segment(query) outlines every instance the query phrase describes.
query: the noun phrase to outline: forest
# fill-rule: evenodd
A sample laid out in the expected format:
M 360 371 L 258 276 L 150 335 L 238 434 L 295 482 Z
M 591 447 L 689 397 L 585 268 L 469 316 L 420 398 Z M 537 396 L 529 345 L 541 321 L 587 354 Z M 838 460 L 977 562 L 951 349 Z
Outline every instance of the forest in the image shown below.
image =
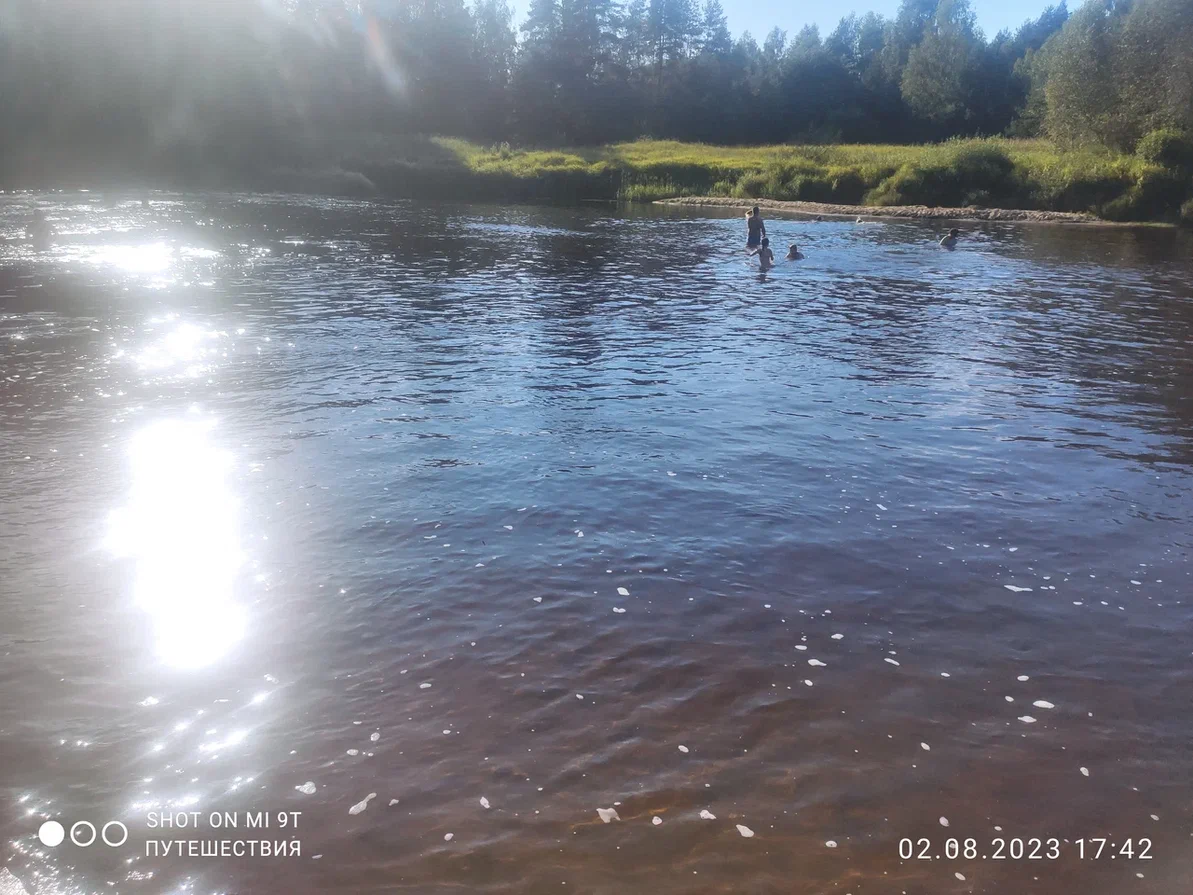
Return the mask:
M 981 140 L 957 155 L 988 177 L 1015 180 L 1017 140 L 1043 140 L 1061 166 L 1067 154 L 1095 154 L 1105 177 L 1069 203 L 1103 212 L 1119 199 L 1121 218 L 1172 216 L 1190 192 L 1193 152 L 1193 7 L 1191 0 L 1091 0 L 1071 11 L 1062 0 L 1013 31 L 984 35 L 967 0 L 904 0 L 894 18 L 850 13 L 826 36 L 810 25 L 791 35 L 776 28 L 760 38 L 731 35 L 719 0 L 531 0 L 525 21 L 517 23 L 503 0 L 201 0 L 7 0 L 0 9 L 0 161 L 4 186 L 158 178 L 174 183 L 252 185 L 284 171 L 336 169 L 401 194 L 426 181 L 459 196 L 478 186 L 482 162 L 510 179 L 543 175 L 501 160 L 530 158 L 526 150 L 600 146 L 644 139 L 772 149 L 727 179 L 662 163 L 644 172 L 618 165 L 617 154 L 580 154 L 595 193 L 688 193 L 697 186 L 723 194 L 747 193 L 739 174 L 759 174 L 782 155 L 777 145 L 928 144 L 957 139 Z M 883 202 L 877 188 L 899 172 L 877 161 L 855 201 Z M 794 174 L 769 185 L 798 199 L 804 188 Z M 1012 200 L 998 188 L 969 191 L 990 202 Z M 450 173 L 457 168 L 463 188 L 450 189 Z M 1032 201 L 1018 181 L 1016 200 Z

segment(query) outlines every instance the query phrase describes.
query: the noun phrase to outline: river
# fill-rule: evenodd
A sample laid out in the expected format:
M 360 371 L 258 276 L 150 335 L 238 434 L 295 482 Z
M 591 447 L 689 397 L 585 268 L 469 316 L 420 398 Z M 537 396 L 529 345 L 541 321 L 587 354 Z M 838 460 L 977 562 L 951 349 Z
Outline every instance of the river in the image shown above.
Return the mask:
M 1193 539 L 1193 237 L 1170 230 L 968 225 L 955 252 L 939 249 L 940 224 L 768 221 L 780 258 L 793 240 L 805 255 L 763 276 L 744 256 L 741 217 L 696 209 L 544 208 L 353 202 L 290 197 L 154 195 L 152 202 L 77 192 L 42 197 L 59 239 L 42 253 L 20 241 L 33 199 L 11 199 L 0 213 L 0 465 L 0 863 L 29 893 L 824 893 L 1166 893 L 1184 891 L 1193 872 L 1190 550 Z M 60 821 L 69 839 L 53 848 L 38 837 L 44 822 Z

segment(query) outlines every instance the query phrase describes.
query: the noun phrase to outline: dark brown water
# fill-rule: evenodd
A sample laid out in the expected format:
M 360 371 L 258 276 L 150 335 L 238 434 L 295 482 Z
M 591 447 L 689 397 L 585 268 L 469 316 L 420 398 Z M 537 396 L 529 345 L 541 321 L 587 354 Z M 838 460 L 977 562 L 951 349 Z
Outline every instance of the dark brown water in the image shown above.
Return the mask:
M 370 204 L 252 197 L 122 203 L 88 194 L 47 198 L 62 238 L 42 254 L 17 241 L 30 206 L 6 206 L 0 278 L 0 850 L 6 869 L 31 893 L 959 893 L 1179 893 L 1193 876 L 1191 465 L 1193 458 L 1193 239 L 1168 231 L 971 228 L 955 253 L 937 249 L 931 225 L 771 222 L 772 238 L 799 242 L 807 258 L 762 278 L 741 256 L 741 220 L 696 214 Z M 288 857 L 163 857 L 164 840 L 299 842 Z M 124 846 L 42 845 L 37 831 L 46 820 L 126 824 Z M 155 829 L 156 815 L 200 812 L 198 829 Z M 269 812 L 269 830 L 246 828 L 253 812 Z

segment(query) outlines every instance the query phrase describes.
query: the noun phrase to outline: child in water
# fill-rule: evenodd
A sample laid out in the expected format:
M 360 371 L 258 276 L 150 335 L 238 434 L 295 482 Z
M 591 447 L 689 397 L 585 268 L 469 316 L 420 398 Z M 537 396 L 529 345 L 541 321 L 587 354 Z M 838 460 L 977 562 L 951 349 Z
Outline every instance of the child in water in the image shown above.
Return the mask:
M 796 243 L 793 242 L 790 246 L 787 255 L 785 256 L 785 260 L 795 260 L 802 259 L 803 255 L 799 251 Z
M 756 254 L 759 258 L 761 271 L 768 271 L 774 264 L 774 256 L 773 252 L 769 247 L 769 238 L 762 238 L 760 247 L 749 251 L 751 256 Z
M 956 246 L 960 232 L 958 229 L 951 229 L 948 235 L 941 240 L 939 245 L 947 249 L 952 249 Z

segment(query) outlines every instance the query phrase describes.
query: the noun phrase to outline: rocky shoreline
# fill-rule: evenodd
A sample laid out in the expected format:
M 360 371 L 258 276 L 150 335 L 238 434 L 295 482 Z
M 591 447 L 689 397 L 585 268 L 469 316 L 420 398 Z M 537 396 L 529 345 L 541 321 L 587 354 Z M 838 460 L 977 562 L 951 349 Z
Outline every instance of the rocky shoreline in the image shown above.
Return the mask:
M 749 200 L 720 197 L 682 197 L 659 200 L 654 203 L 665 205 L 734 208 L 747 211 L 754 203 L 765 209 L 799 215 L 841 218 L 898 218 L 934 220 L 1025 222 L 1032 223 L 1115 225 L 1091 214 L 1085 213 L 969 207 L 950 208 L 918 205 L 900 206 L 857 206 L 798 201 L 789 201 L 765 199 Z

